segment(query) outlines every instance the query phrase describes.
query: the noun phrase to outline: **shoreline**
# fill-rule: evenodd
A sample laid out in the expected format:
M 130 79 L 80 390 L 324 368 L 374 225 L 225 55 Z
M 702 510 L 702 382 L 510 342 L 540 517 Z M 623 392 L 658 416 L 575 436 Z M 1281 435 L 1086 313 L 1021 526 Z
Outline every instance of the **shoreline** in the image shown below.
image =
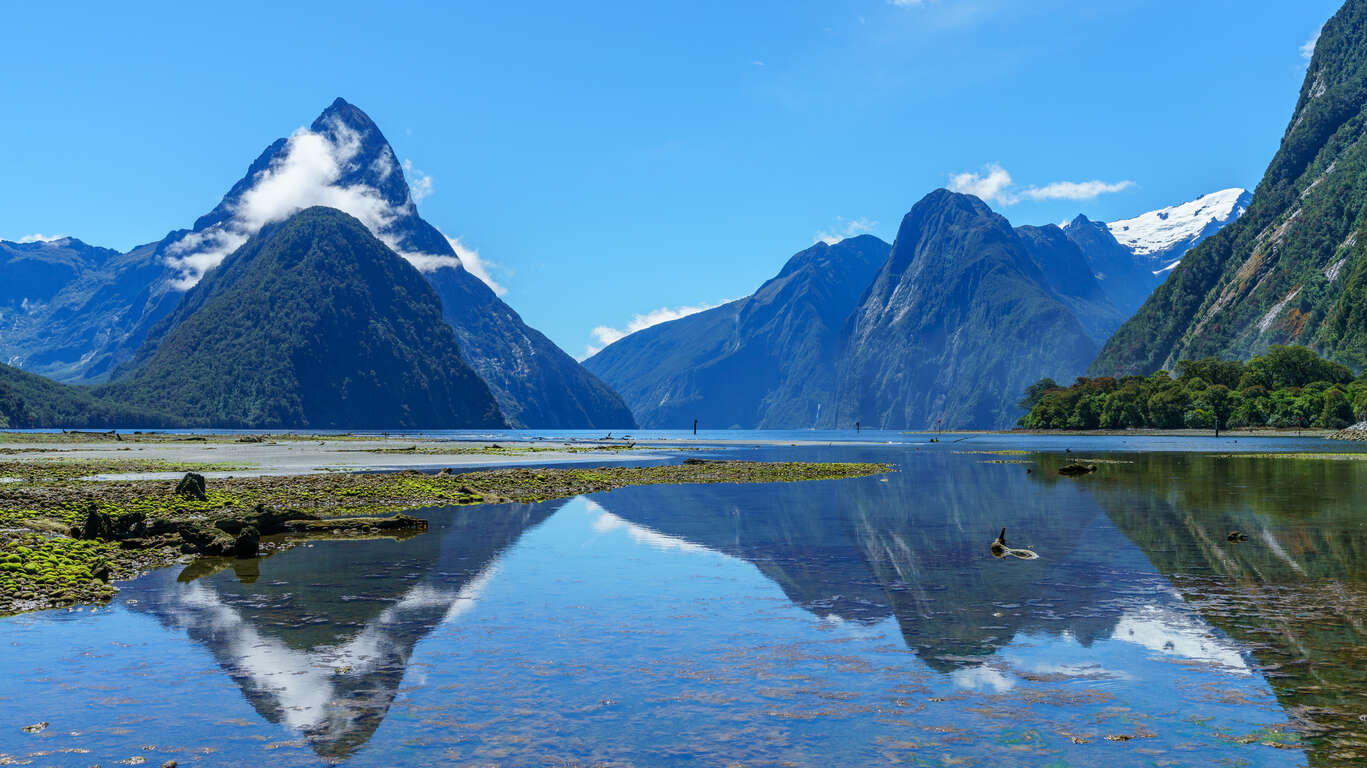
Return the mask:
M 149 570 L 206 557 L 252 558 L 309 540 L 422 534 L 428 521 L 404 514 L 414 510 L 501 503 L 533 503 L 635 486 L 671 484 L 801 482 L 865 477 L 894 471 L 891 465 L 876 463 L 751 462 L 689 459 L 683 463 L 630 466 L 503 468 L 430 474 L 417 471 L 277 474 L 214 478 L 178 484 L 176 479 L 136 480 L 41 479 L 0 485 L 0 616 L 40 609 L 109 601 L 118 590 L 113 582 L 130 579 Z

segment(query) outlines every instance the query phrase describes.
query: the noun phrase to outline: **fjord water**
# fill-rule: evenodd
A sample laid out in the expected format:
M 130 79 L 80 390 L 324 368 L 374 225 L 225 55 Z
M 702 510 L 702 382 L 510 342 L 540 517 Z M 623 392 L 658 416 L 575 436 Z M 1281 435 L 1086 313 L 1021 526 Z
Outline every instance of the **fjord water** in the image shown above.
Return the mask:
M 919 445 L 750 448 L 723 453 L 737 458 L 887 461 L 898 471 L 866 479 L 798 484 L 640 487 L 548 503 L 428 510 L 432 530 L 409 539 L 315 542 L 257 561 L 201 561 L 129 581 L 108 609 L 29 614 L 0 621 L 0 758 L 63 767 L 174 759 L 181 765 L 681 764 L 998 765 L 1353 765 L 1367 754 L 1367 643 L 1367 535 L 1357 515 L 1367 462 L 1339 459 L 1268 457 L 1267 451 L 1342 449 L 1320 441 L 1115 439 L 1063 442 L 1014 437 Z M 1039 560 L 994 560 L 987 547 L 1002 526 L 1011 545 L 1036 550 Z M 1073 458 L 1101 459 L 1095 476 L 1061 479 L 1055 469 Z

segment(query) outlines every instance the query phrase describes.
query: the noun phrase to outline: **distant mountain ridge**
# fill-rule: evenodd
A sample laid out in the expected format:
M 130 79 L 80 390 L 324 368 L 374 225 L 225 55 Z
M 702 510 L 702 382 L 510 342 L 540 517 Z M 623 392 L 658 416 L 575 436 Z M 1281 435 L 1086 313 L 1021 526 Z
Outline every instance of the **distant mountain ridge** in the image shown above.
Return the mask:
M 790 258 L 779 273 L 749 297 L 632 334 L 586 360 L 583 364 L 623 394 L 643 426 L 683 428 L 696 419 L 712 427 L 797 428 L 817 425 L 832 390 L 839 334 L 847 315 L 891 249 L 889 245 L 875 237 L 863 234 L 834 244 L 818 243 Z
M 1063 228 L 1066 235 L 1082 250 L 1108 297 L 1126 319 L 1136 311 L 1191 249 L 1241 216 L 1252 197 L 1246 190 L 1234 188 L 1202 196 L 1193 201 L 1148 212 L 1132 218 L 1108 223 L 1095 222 L 1080 214 Z
M 920 201 L 905 218 L 895 246 L 865 235 L 830 244 L 820 243 L 793 256 L 779 273 L 750 297 L 629 335 L 584 362 L 625 396 L 644 427 L 688 427 L 695 418 L 708 427 L 800 428 L 865 426 L 895 428 L 1011 426 L 1019 412 L 1016 402 L 1025 386 L 1045 375 L 1064 377 L 1081 373 L 1106 337 L 1123 319 L 1101 288 L 1081 250 L 1057 226 L 1015 228 L 976 198 L 940 190 Z
M 307 128 L 271 143 L 214 209 L 196 221 L 192 229 L 173 231 L 161 240 L 120 255 L 102 248 L 98 258 L 79 259 L 71 254 L 69 270 L 56 261 L 43 267 L 48 281 L 47 298 L 21 311 L 6 311 L 0 302 L 0 356 L 29 370 L 70 382 L 99 383 L 135 372 L 134 356 L 150 341 L 157 342 L 173 329 L 166 323 L 190 287 L 264 227 L 317 204 L 353 212 L 384 244 L 420 270 L 441 298 L 443 317 L 455 333 L 462 356 L 490 388 L 511 425 L 547 428 L 630 428 L 636 424 L 620 397 L 518 316 L 482 281 L 465 269 L 450 241 L 420 217 L 397 157 L 373 121 L 356 107 L 339 98 Z M 37 248 L 4 243 L 0 257 L 28 264 Z
M 826 424 L 843 426 L 857 419 L 870 426 L 893 429 L 1012 426 L 1020 411 L 1015 402 L 1027 385 L 1042 377 L 1082 370 L 1098 348 L 1074 313 L 1051 287 L 1016 229 L 977 198 L 940 189 L 923 198 L 903 219 L 889 257 L 846 322 L 836 380 L 835 402 Z
M 1137 256 L 1146 258 L 1156 273 L 1172 269 L 1186 252 L 1242 215 L 1252 200 L 1252 193 L 1241 188 L 1232 188 L 1204 195 L 1192 201 L 1149 212 L 1131 219 L 1109 222 L 1106 226 L 1119 243 Z
M 1323 27 L 1286 132 L 1243 216 L 1189 252 L 1138 312 L 1110 340 L 1090 369 L 1095 375 L 1141 373 L 1172 367 L 1179 360 L 1207 357 L 1248 358 L 1276 344 L 1302 344 L 1360 371 L 1367 356 L 1367 189 L 1367 48 L 1367 0 L 1349 0 Z

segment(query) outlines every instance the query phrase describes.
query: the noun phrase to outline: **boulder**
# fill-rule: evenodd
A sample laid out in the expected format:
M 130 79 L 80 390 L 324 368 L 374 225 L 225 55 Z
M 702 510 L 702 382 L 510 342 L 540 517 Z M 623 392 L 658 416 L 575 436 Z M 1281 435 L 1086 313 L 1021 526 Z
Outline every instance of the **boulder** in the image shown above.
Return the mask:
M 200 474 L 188 471 L 179 482 L 175 490 L 176 494 L 186 498 L 201 501 L 207 500 L 207 490 L 205 478 Z
M 234 540 L 232 553 L 234 557 L 241 559 L 256 557 L 259 551 L 260 533 L 254 526 L 247 526 L 241 530 Z
M 109 540 L 115 538 L 113 522 L 108 514 L 99 511 L 97 506 L 93 504 L 88 507 L 86 518 L 75 533 L 77 538 L 96 540 Z
M 143 536 L 146 531 L 146 515 L 138 511 L 131 511 L 120 514 L 112 520 L 112 525 L 114 537 L 120 540 Z
M 199 554 L 221 556 L 229 556 L 235 549 L 236 537 L 206 523 L 199 521 L 190 521 L 179 524 L 179 531 L 182 541 L 181 552 L 188 554 Z

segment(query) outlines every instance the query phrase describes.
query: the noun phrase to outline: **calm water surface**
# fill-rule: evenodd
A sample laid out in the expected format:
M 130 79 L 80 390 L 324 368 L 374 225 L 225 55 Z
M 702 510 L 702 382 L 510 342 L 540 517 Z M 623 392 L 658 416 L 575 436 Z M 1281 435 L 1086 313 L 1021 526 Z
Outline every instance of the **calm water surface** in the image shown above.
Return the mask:
M 432 530 L 407 540 L 315 542 L 257 561 L 202 561 L 129 581 L 108 609 L 35 613 L 0 622 L 0 764 L 79 766 L 177 762 L 181 765 L 915 765 L 1357 765 L 1367 762 L 1367 528 L 1362 524 L 1367 461 L 1259 456 L 1268 450 L 1344 450 L 1324 441 L 1121 439 L 1062 439 L 991 437 L 957 443 L 741 449 L 725 454 L 736 458 L 888 461 L 898 472 L 859 480 L 786 485 L 728 485 L 633 488 L 557 502 L 428 511 Z M 994 560 L 987 546 L 1003 526 L 1012 545 L 1038 551 L 1039 560 Z M 1101 458 L 1099 473 L 1076 481 L 1057 477 L 1056 467 L 1074 458 Z M 50 726 L 33 735 L 21 728 L 45 720 Z M 1230 530 L 1247 533 L 1248 541 L 1226 542 Z

